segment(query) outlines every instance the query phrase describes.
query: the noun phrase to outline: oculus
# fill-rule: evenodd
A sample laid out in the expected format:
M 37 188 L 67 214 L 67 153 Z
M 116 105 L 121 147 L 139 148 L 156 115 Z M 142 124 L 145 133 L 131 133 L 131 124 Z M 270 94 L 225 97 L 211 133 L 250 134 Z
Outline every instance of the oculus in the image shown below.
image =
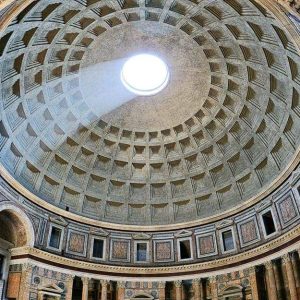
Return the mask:
M 131 92 L 137 95 L 145 96 L 149 96 L 154 95 L 158 93 L 164 89 L 167 85 L 169 81 L 169 71 L 167 66 L 165 62 L 158 57 L 153 55 L 147 54 L 139 54 L 127 59 L 122 68 L 121 75 L 121 80 L 124 86 Z

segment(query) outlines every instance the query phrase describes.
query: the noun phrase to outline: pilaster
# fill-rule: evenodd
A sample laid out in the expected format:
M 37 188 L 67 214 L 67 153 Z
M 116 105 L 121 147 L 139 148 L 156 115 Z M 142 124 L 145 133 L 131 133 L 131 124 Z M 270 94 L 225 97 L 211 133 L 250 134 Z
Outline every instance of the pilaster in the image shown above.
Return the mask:
M 76 276 L 72 275 L 68 275 L 66 283 L 66 300 L 72 300 L 73 285 L 74 277 Z
M 297 294 L 300 295 L 300 280 L 299 267 L 299 263 L 298 265 L 299 259 L 298 261 L 297 254 L 300 257 L 299 253 L 300 251 L 299 249 L 297 252 L 294 252 L 291 258 L 292 258 L 292 263 L 293 267 L 294 275 L 295 280 L 297 289 Z
M 122 281 L 118 281 L 120 282 L 117 282 L 117 300 L 124 300 L 125 298 L 125 288 L 126 282 Z
M 215 276 L 213 276 L 209 278 L 210 286 L 211 296 L 211 300 L 218 300 L 218 294 L 217 277 Z
M 289 252 L 282 257 L 282 263 L 285 267 L 287 276 L 289 290 L 290 296 L 290 300 L 296 300 L 298 299 L 297 295 L 297 291 L 296 284 L 294 276 L 292 263 L 291 260 Z
M 175 299 L 178 300 L 182 300 L 182 281 L 180 280 L 178 280 L 174 282 L 175 288 L 175 292 L 176 294 Z
M 166 282 L 162 281 L 158 283 L 159 296 L 159 300 L 165 300 L 165 290 Z
M 201 278 L 196 278 L 192 280 L 192 284 L 194 293 L 194 300 L 203 300 L 201 280 Z
M 101 300 L 107 300 L 107 292 L 109 281 L 107 280 L 102 280 L 100 281 L 101 283 Z
M 275 277 L 274 272 L 273 265 L 272 261 L 267 261 L 269 262 L 265 263 L 266 273 L 267 279 L 266 277 L 268 284 L 267 283 L 268 294 L 268 298 L 274 300 L 278 300 L 277 290 L 275 281 Z
M 88 296 L 89 284 L 89 278 L 85 277 L 80 278 L 82 279 L 83 286 L 82 291 L 82 300 L 88 300 Z
M 259 300 L 258 289 L 256 273 L 257 270 L 255 266 L 249 269 L 249 276 L 251 288 L 252 296 L 252 300 Z
M 20 285 L 18 300 L 30 299 L 29 298 L 29 294 L 31 283 L 32 269 L 32 265 L 30 264 L 24 264 L 22 267 L 22 271 Z

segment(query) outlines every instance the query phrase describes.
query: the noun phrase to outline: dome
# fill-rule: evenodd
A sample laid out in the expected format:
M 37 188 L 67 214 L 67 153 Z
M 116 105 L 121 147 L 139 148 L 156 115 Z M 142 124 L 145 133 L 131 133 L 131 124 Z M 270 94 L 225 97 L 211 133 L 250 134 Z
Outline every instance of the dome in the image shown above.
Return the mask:
M 100 222 L 133 225 L 164 225 L 197 223 L 210 218 L 222 218 L 256 203 L 281 184 L 294 169 L 299 160 L 300 75 L 299 52 L 290 34 L 276 18 L 252 0 L 181 1 L 149 0 L 142 5 L 136 0 L 112 1 L 78 0 L 74 1 L 61 1 L 40 0 L 32 2 L 10 22 L 1 37 L 0 62 L 1 84 L 0 159 L 3 177 L 35 203 L 56 211 L 66 210 L 70 213 Z M 137 95 L 126 89 L 119 76 L 125 61 L 137 54 L 157 55 L 169 68 L 169 81 L 163 90 L 151 96 Z
M 0 299 L 39 300 L 43 299 L 90 300 L 196 300 L 246 299 L 259 300 L 300 299 L 300 49 L 300 0 L 0 0 Z

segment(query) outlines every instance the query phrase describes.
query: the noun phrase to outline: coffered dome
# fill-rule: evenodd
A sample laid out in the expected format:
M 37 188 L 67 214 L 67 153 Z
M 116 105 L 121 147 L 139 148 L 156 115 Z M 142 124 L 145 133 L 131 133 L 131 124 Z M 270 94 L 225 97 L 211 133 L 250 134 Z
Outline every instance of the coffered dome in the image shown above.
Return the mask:
M 121 0 L 117 1 L 93 0 L 35 0 L 13 19 L 2 34 L 0 44 L 1 111 L 0 134 L 0 161 L 6 171 L 32 194 L 55 206 L 96 220 L 125 224 L 149 225 L 185 222 L 222 214 L 233 208 L 249 205 L 275 184 L 292 163 L 296 164 L 299 145 L 300 89 L 300 61 L 297 45 L 281 23 L 253 0 L 192 0 Z M 154 54 L 163 59 L 169 68 L 170 78 L 166 88 L 154 96 L 136 96 L 125 89 L 120 79 L 120 70 L 127 58 L 140 53 Z

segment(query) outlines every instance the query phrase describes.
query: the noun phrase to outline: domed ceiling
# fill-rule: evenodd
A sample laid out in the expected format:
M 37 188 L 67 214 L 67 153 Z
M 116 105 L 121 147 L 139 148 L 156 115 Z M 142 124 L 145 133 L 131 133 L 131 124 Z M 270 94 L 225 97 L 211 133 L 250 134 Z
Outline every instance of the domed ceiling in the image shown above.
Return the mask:
M 96 220 L 125 224 L 148 225 L 177 223 L 200 219 L 221 213 L 245 202 L 268 188 L 282 173 L 296 156 L 299 144 L 300 90 L 300 61 L 297 48 L 288 34 L 277 20 L 253 0 L 192 0 L 121 0 L 117 1 L 93 0 L 35 0 L 14 19 L 2 34 L 0 44 L 1 100 L 0 144 L 1 164 L 14 178 L 35 195 L 56 206 Z M 156 54 L 168 64 L 170 73 L 170 81 L 167 87 L 157 95 L 145 97 L 135 96 L 122 87 L 119 75 L 120 68 L 128 57 L 141 53 Z

